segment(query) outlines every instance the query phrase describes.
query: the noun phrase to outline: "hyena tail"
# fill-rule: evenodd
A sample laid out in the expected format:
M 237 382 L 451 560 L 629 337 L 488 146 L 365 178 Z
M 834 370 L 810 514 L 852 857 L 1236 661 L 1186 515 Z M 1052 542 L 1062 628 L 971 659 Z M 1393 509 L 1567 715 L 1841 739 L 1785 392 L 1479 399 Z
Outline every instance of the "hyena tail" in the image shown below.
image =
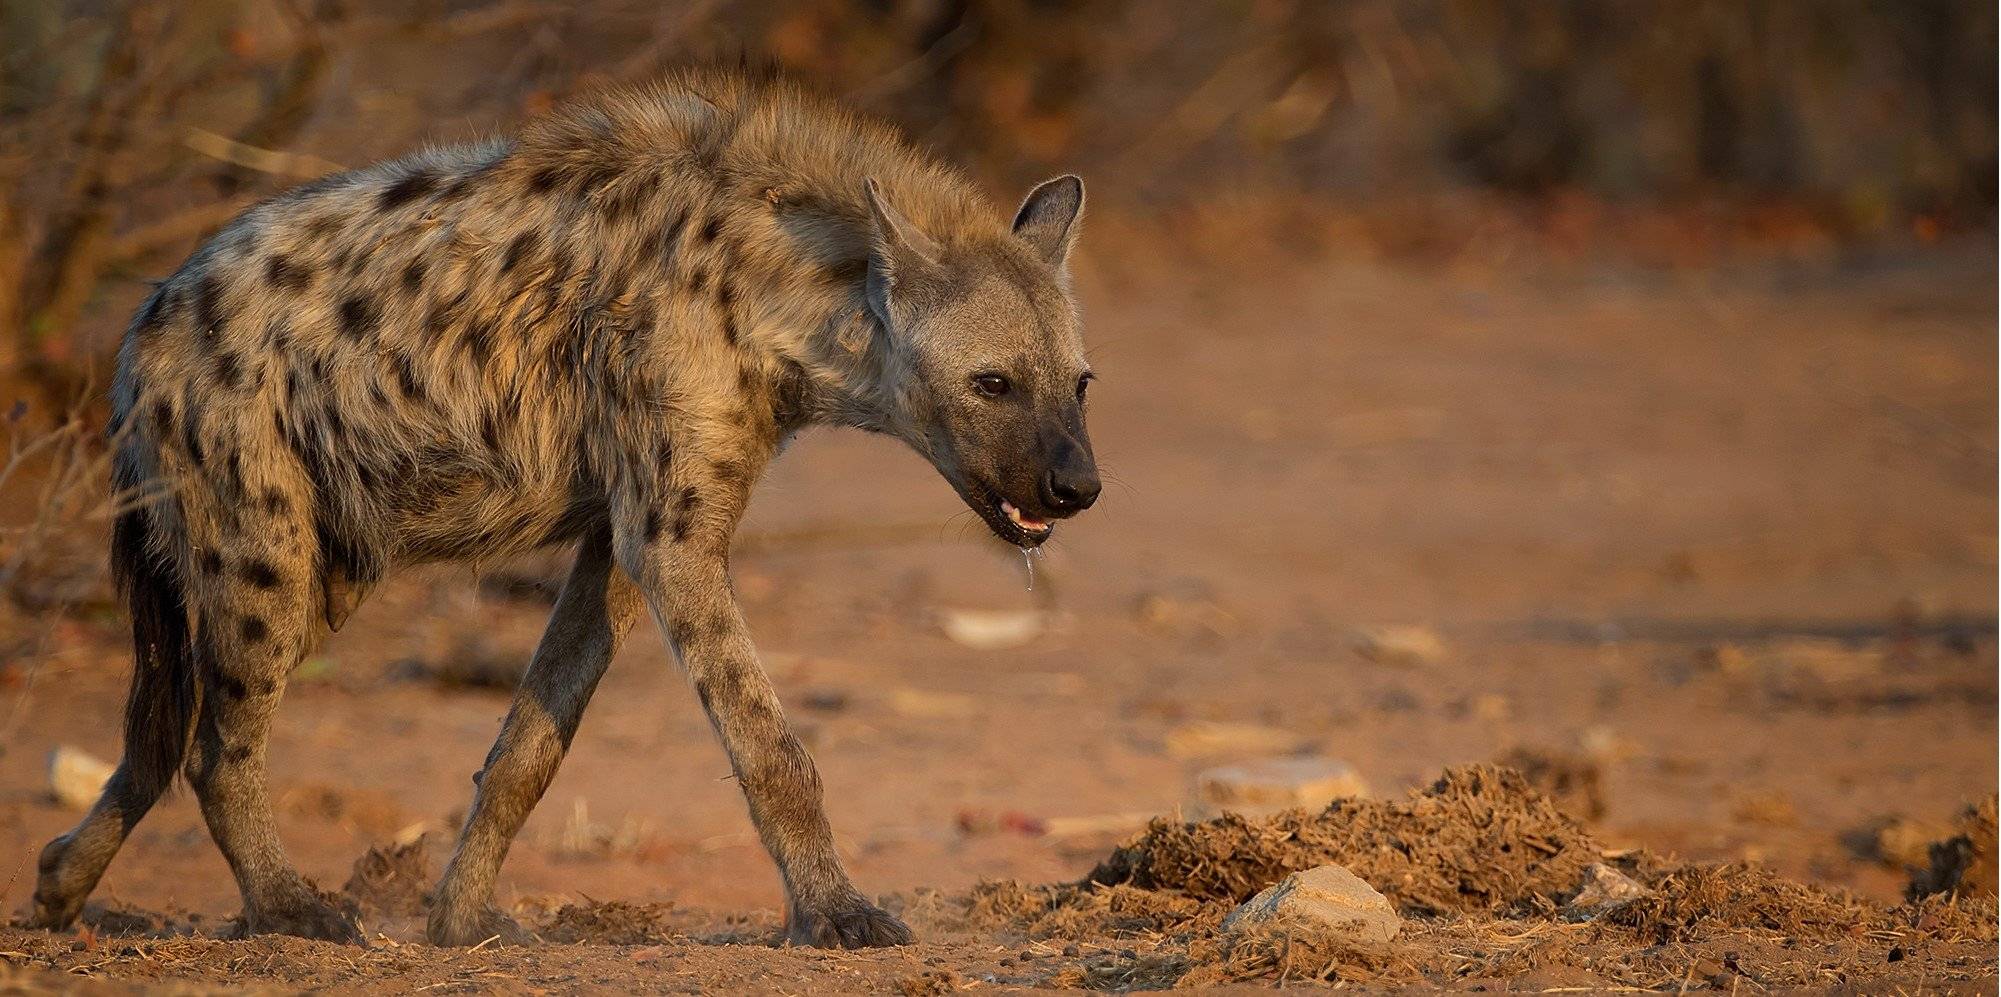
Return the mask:
M 129 509 L 118 516 L 112 529 L 111 567 L 132 619 L 136 659 L 126 707 L 124 734 L 124 764 L 134 787 L 150 800 L 166 790 L 180 768 L 198 708 L 197 665 L 184 586 L 177 566 L 161 559 L 149 535 L 161 522 L 147 507 Z M 125 501 L 143 482 L 122 459 L 115 475 L 116 495 Z

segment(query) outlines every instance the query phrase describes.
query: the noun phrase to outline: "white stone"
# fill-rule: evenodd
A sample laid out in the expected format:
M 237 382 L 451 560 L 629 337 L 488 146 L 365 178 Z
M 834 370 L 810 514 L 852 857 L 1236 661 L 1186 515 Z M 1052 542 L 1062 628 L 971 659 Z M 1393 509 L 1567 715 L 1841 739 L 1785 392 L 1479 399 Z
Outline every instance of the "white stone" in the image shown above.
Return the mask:
M 1391 903 L 1379 892 L 1341 866 L 1332 864 L 1293 874 L 1245 902 L 1227 917 L 1222 927 L 1228 931 L 1280 920 L 1298 920 L 1348 935 L 1359 941 L 1382 943 L 1392 940 L 1400 933 L 1401 921 Z
M 1346 762 L 1322 755 L 1262 759 L 1207 769 L 1197 776 L 1197 793 L 1201 802 L 1217 809 L 1250 813 L 1295 807 L 1322 808 L 1337 798 L 1368 795 L 1369 789 L 1362 777 Z
M 50 752 L 48 777 L 51 794 L 60 804 L 71 809 L 87 810 L 96 803 L 114 770 L 114 766 L 74 747 L 63 745 Z
M 1595 863 L 1586 868 L 1580 890 L 1568 903 L 1566 909 L 1573 919 L 1588 919 L 1629 901 L 1650 895 L 1652 891 L 1613 867 L 1602 863 Z
M 1425 627 L 1390 625 L 1362 629 L 1356 632 L 1353 639 L 1355 650 L 1365 659 L 1379 664 L 1404 667 L 1415 667 L 1433 664 L 1443 659 L 1447 653 L 1444 641 L 1435 631 Z

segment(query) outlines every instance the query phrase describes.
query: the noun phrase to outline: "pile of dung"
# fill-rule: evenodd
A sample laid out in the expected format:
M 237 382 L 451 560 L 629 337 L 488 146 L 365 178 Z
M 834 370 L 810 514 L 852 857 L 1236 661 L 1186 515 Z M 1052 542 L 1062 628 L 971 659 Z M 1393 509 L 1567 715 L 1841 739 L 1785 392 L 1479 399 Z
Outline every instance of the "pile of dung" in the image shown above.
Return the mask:
M 1364 942 L 1338 932 L 1298 923 L 1261 923 L 1244 929 L 1197 940 L 1189 946 L 1189 968 L 1174 983 L 1178 988 L 1208 987 L 1247 982 L 1365 982 L 1391 975 L 1404 980 L 1421 979 L 1393 945 Z
M 1434 915 L 1506 909 L 1548 909 L 1577 888 L 1585 867 L 1601 859 L 1601 846 L 1516 770 L 1488 765 L 1449 768 L 1437 782 L 1400 803 L 1346 798 L 1317 813 L 1296 809 L 1258 820 L 1232 814 L 1201 823 L 1160 819 L 1108 856 L 1088 877 L 1091 883 L 1177 891 L 1198 900 L 1240 902 L 1291 873 L 1330 863 L 1341 864 L 1384 894 L 1405 914 Z
M 1150 890 L 1124 885 L 1064 884 L 1028 887 L 1011 880 L 977 884 L 968 896 L 964 911 L 952 926 L 964 930 L 991 930 L 1003 927 L 1034 939 L 1120 938 L 1147 935 L 1177 935 L 1216 929 L 1231 908 L 1227 905 L 1208 903 L 1176 891 Z
M 1602 921 L 1629 929 L 1655 944 L 1686 943 L 1734 930 L 1757 929 L 1798 937 L 1847 936 L 1886 926 L 1886 913 L 1843 892 L 1788 880 L 1758 866 L 1741 862 L 1715 865 L 1690 865 L 1671 870 L 1651 884 L 1652 894 L 1622 904 L 1605 913 Z
M 425 838 L 421 836 L 412 841 L 386 846 L 373 846 L 354 863 L 350 877 L 341 891 L 364 911 L 374 915 L 399 917 L 421 915 L 428 905 L 428 891 L 431 878 Z
M 671 908 L 664 905 L 590 901 L 583 904 L 566 904 L 537 928 L 537 935 L 552 942 L 621 945 L 659 944 L 674 940 L 679 934 L 670 922 Z

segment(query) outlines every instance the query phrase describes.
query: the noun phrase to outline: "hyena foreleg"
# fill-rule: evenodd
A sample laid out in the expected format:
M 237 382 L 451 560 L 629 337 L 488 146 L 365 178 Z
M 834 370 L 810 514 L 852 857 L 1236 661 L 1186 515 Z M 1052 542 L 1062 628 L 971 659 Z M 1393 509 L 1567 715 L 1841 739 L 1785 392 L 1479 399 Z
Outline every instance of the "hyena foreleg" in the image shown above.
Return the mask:
M 513 920 L 491 906 L 495 880 L 512 840 L 553 779 L 577 729 L 584 710 L 617 647 L 641 609 L 637 588 L 613 563 L 608 529 L 586 535 L 548 626 L 517 692 L 504 727 L 485 764 L 461 839 L 440 884 L 428 922 L 427 937 L 435 945 L 472 945 L 496 936 L 509 944 L 532 940 Z
M 797 944 L 848 948 L 903 944 L 912 940 L 908 927 L 861 896 L 838 859 L 822 800 L 822 785 L 811 758 L 788 726 L 775 693 L 760 664 L 728 581 L 728 540 L 746 495 L 709 496 L 708 505 L 693 488 L 675 498 L 676 508 L 656 511 L 647 521 L 675 524 L 671 531 L 645 530 L 646 540 L 634 537 L 642 592 L 687 673 L 728 757 L 758 834 L 779 869 L 788 897 L 787 939 Z

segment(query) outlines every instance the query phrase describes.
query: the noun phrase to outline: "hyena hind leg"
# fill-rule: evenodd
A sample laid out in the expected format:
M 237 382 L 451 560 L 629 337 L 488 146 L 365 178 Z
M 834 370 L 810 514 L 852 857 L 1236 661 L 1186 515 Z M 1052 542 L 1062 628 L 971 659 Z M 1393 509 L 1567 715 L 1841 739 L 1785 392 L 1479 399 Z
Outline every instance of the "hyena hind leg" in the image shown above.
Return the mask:
M 185 769 L 211 834 L 232 869 L 242 895 L 244 928 L 248 934 L 274 933 L 359 944 L 363 940 L 352 914 L 338 909 L 297 872 L 281 848 L 266 785 L 266 747 L 271 724 L 289 672 L 300 662 L 318 633 L 314 614 L 320 604 L 319 582 L 313 575 L 313 561 L 284 540 L 285 529 L 246 529 L 226 538 L 215 550 L 196 551 L 202 574 L 196 599 L 207 666 L 201 670 L 201 704 Z

